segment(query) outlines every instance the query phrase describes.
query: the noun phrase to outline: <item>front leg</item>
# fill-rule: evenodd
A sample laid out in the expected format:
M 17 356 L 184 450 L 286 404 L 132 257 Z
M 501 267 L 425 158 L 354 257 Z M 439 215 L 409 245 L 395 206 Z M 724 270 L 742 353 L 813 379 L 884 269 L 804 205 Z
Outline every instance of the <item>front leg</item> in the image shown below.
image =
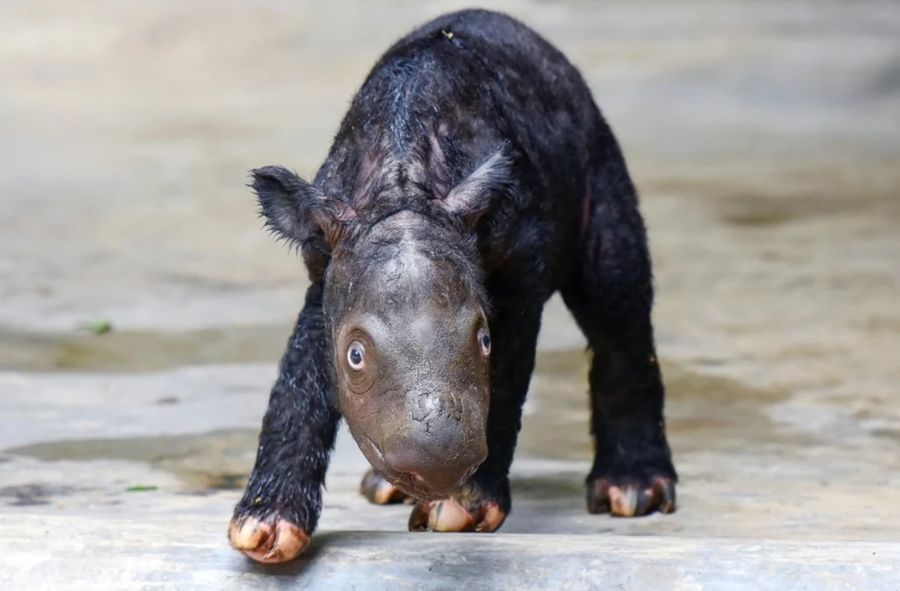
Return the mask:
M 494 302 L 495 311 L 490 322 L 492 344 L 491 361 L 491 399 L 487 430 L 488 456 L 470 480 L 459 493 L 448 499 L 416 503 L 410 518 L 409 529 L 415 531 L 433 531 L 456 532 L 462 531 L 493 532 L 501 526 L 511 509 L 510 485 L 508 476 L 521 423 L 521 412 L 534 366 L 536 346 L 543 302 L 528 303 L 519 301 Z M 519 293 L 532 293 L 526 289 Z
M 230 544 L 251 558 L 260 562 L 276 563 L 291 560 L 303 552 L 317 523 L 321 507 L 321 492 L 339 418 L 331 397 L 330 359 L 322 309 L 322 285 L 314 283 L 307 292 L 306 301 L 280 365 L 279 375 L 270 395 L 269 405 L 263 421 L 256 461 L 243 497 L 235 508 L 229 530 Z

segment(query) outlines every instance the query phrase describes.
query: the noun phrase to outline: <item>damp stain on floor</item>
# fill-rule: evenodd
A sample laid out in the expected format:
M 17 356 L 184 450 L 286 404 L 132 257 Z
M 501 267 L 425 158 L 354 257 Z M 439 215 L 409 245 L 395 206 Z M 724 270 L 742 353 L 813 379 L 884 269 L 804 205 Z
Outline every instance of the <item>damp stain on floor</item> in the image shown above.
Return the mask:
M 273 362 L 279 358 L 290 333 L 290 323 L 286 322 L 280 326 L 235 326 L 182 331 L 119 330 L 115 328 L 104 334 L 93 334 L 87 329 L 61 333 L 38 333 L 0 328 L 0 369 L 33 372 L 52 372 L 67 371 L 119 373 L 152 371 L 192 365 L 231 363 Z
M 252 465 L 258 432 L 251 430 L 221 430 L 203 434 L 59 441 L 42 443 L 8 449 L 3 452 L 13 456 L 22 456 L 46 462 L 89 462 L 97 460 L 114 460 L 144 463 L 152 467 L 170 472 L 180 480 L 182 492 L 199 492 L 215 490 L 238 490 L 245 484 L 248 468 Z

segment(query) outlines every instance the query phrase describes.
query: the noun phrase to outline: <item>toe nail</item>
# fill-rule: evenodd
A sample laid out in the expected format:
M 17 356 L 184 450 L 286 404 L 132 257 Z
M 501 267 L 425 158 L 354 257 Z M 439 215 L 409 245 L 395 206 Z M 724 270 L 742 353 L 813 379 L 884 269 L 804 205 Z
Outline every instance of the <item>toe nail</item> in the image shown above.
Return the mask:
M 609 490 L 611 513 L 618 516 L 629 517 L 634 515 L 637 503 L 637 490 L 633 487 L 625 487 L 624 490 L 618 487 L 612 486 Z
M 653 507 L 654 495 L 654 491 L 652 488 L 648 488 L 641 491 L 637 494 L 637 500 L 634 515 L 646 515 Z
M 482 532 L 494 532 L 501 526 L 505 519 L 505 513 L 501 510 L 499 506 L 494 503 L 490 503 L 485 509 L 482 519 L 475 528 L 475 531 Z
M 601 479 L 593 482 L 588 488 L 588 511 L 592 513 L 604 513 L 609 512 L 610 508 L 609 503 L 609 485 L 608 481 Z
M 377 504 L 386 504 L 390 502 L 396 488 L 385 480 L 381 480 L 375 485 L 372 497 L 373 502 Z
M 381 505 L 404 502 L 408 497 L 404 492 L 389 481 L 380 474 L 370 469 L 364 476 L 360 486 L 360 493 L 368 499 L 371 503 Z
M 284 561 L 291 560 L 300 554 L 307 546 L 309 538 L 294 525 L 284 522 L 280 522 L 276 527 L 276 540 L 270 555 L 277 552 L 279 560 Z
M 408 527 L 409 531 L 426 531 L 428 528 L 428 524 L 431 506 L 431 502 L 420 502 L 415 504 L 410 516 Z
M 676 505 L 675 488 L 673 483 L 666 479 L 659 479 L 654 484 L 654 491 L 658 499 L 658 508 L 661 513 L 671 513 L 675 511 Z
M 233 546 L 238 549 L 254 549 L 259 547 L 263 543 L 270 533 L 270 527 L 252 518 L 248 518 L 242 522 L 232 522 L 229 538 Z
M 474 526 L 474 520 L 470 514 L 460 505 L 454 501 L 448 499 L 437 503 L 431 511 L 429 515 L 428 526 L 431 531 L 450 532 L 471 531 Z

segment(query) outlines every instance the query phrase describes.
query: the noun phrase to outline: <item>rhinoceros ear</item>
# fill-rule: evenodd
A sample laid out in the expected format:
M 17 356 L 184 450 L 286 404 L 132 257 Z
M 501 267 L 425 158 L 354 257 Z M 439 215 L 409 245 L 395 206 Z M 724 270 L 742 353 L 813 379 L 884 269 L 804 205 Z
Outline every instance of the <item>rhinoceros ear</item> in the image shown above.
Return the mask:
M 479 219 L 492 205 L 498 196 L 508 193 L 513 184 L 513 159 L 509 152 L 509 146 L 505 145 L 500 148 L 474 170 L 471 174 L 452 189 L 442 201 L 443 206 L 447 211 L 464 219 L 469 226 L 473 227 Z
M 321 236 L 329 246 L 333 246 L 341 236 L 344 225 L 355 217 L 355 212 L 350 205 L 341 199 L 327 195 L 316 187 L 285 168 L 277 166 L 269 166 L 251 171 L 252 187 L 257 195 L 262 215 L 266 221 L 266 225 L 279 236 L 299 246 L 311 239 Z

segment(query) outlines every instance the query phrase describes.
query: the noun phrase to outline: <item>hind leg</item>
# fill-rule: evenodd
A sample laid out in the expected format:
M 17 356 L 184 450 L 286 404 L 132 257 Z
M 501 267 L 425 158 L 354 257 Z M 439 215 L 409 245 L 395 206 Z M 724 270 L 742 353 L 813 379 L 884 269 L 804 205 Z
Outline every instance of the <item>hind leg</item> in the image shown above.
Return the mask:
M 360 493 L 372 504 L 381 505 L 393 504 L 405 502 L 411 502 L 412 498 L 404 492 L 398 487 L 392 484 L 379 472 L 371 467 L 364 475 L 359 488 Z
M 609 512 L 618 516 L 638 516 L 657 510 L 666 513 L 674 511 L 676 475 L 666 437 L 663 413 L 664 389 L 655 350 L 651 318 L 652 298 L 652 275 L 644 225 L 638 209 L 636 195 L 618 149 L 611 154 L 593 177 L 586 209 L 587 218 L 574 269 L 562 290 L 564 299 L 587 338 L 593 357 L 589 376 L 592 408 L 592 431 L 595 442 L 595 459 L 587 481 L 587 509 L 593 513 Z

